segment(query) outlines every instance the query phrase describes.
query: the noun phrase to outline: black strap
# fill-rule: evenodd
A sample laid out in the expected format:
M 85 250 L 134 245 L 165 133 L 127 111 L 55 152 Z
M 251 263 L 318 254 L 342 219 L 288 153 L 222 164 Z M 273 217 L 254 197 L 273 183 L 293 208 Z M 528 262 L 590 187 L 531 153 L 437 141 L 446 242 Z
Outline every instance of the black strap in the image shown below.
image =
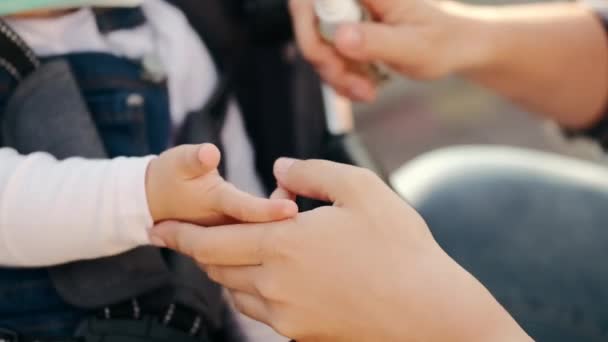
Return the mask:
M 35 54 L 28 46 L 8 24 L 4 20 L 0 19 L 0 67 L 4 69 L 14 78 L 18 81 L 20 81 L 39 67 L 40 63 Z
M 5 342 L 86 342 L 81 338 L 64 337 L 52 338 L 45 338 L 30 336 L 25 336 L 20 334 L 15 331 L 8 329 L 0 328 L 0 341 Z

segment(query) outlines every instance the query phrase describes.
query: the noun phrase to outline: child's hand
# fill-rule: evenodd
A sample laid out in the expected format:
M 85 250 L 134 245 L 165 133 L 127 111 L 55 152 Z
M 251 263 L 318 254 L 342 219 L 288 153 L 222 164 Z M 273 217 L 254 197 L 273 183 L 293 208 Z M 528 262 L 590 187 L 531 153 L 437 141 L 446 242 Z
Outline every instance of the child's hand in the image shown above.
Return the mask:
M 220 152 L 214 145 L 208 144 L 201 145 L 186 145 L 173 148 L 151 162 L 148 168 L 146 180 L 146 187 L 149 207 L 155 223 L 168 220 L 175 220 L 191 222 L 206 226 L 218 225 L 236 221 L 249 222 L 262 222 L 275 221 L 290 218 L 296 215 L 298 211 L 297 205 L 292 201 L 285 199 L 274 199 L 270 200 L 255 197 L 239 190 L 221 177 L 217 170 L 220 160 Z

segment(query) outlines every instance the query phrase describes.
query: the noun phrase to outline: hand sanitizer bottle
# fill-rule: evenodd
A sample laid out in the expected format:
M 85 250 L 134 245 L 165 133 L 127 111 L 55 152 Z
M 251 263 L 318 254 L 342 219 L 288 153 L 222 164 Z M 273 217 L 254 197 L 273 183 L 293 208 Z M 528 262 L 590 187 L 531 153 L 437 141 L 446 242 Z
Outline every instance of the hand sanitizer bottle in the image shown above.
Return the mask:
M 356 23 L 371 19 L 364 7 L 363 8 L 358 0 L 315 0 L 315 11 L 319 19 L 320 25 L 319 29 L 322 36 L 329 42 L 333 42 L 336 31 L 340 25 L 347 23 Z M 380 83 L 388 78 L 387 74 L 383 71 L 380 65 L 372 64 L 363 65 L 352 62 L 347 66 L 351 69 L 370 78 L 374 81 Z
M 315 0 L 315 10 L 320 22 L 320 31 L 324 38 L 329 41 L 333 41 L 334 35 L 337 28 L 340 24 L 361 22 L 364 18 L 363 10 L 357 0 Z

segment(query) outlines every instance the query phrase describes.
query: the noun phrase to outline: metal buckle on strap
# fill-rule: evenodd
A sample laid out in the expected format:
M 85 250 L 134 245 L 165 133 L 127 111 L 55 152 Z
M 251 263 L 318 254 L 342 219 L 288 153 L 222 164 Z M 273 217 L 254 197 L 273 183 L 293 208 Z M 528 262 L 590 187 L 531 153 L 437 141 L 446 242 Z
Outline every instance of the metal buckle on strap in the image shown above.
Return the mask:
M 196 316 L 194 320 L 191 328 L 189 332 L 188 332 L 190 336 L 194 336 L 198 334 L 200 331 L 202 323 L 202 319 L 200 316 Z
M 131 301 L 131 306 L 133 315 L 132 319 L 139 320 L 141 317 L 141 308 L 137 299 L 133 298 Z M 112 311 L 111 307 L 105 307 L 103 310 L 103 317 L 107 320 L 113 319 L 112 315 Z M 0 342 L 2 342 L 1 339 Z
M 200 332 L 202 325 L 202 317 L 199 315 L 195 315 L 190 328 L 187 332 L 190 336 L 196 336 Z M 162 321 L 164 326 L 169 326 L 174 318 L 178 308 L 175 304 L 171 304 L 167 310 L 164 316 Z
M 141 308 L 137 299 L 135 298 L 133 298 L 131 302 L 133 310 L 133 313 L 134 319 L 139 320 L 141 317 Z
M 163 325 L 167 326 L 168 325 L 169 325 L 174 316 L 176 308 L 176 306 L 175 304 L 171 304 L 167 310 L 164 317 L 163 318 Z
M 14 331 L 8 329 L 0 328 L 0 342 L 18 342 L 19 340 L 19 334 Z

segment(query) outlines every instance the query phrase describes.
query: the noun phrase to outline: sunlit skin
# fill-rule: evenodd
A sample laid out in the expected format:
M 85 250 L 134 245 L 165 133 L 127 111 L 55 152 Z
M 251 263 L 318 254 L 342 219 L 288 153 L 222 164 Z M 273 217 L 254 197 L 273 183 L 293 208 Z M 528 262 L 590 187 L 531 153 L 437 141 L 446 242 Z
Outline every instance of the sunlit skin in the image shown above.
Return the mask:
M 544 115 L 569 128 L 587 128 L 599 120 L 606 106 L 608 96 L 608 43 L 601 22 L 583 2 L 546 3 L 502 6 L 476 6 L 450 1 L 406 0 L 362 0 L 379 22 L 345 25 L 335 34 L 335 48 L 320 37 L 313 8 L 313 0 L 291 0 L 291 8 L 296 34 L 302 53 L 314 65 L 325 80 L 345 95 L 358 100 L 371 101 L 377 96 L 377 85 L 346 68 L 345 58 L 359 62 L 379 61 L 409 78 L 426 80 L 458 75 L 480 84 L 533 112 Z
M 281 190 L 274 193 L 273 198 L 290 198 L 293 194 L 331 202 L 335 205 L 303 213 L 293 219 L 277 223 L 236 225 L 202 229 L 196 226 L 180 223 L 166 223 L 153 230 L 154 236 L 165 245 L 192 256 L 205 267 L 210 277 L 230 290 L 237 308 L 247 315 L 268 324 L 284 335 L 301 342 L 451 341 L 456 342 L 516 341 L 527 342 L 532 341 L 483 286 L 451 259 L 437 244 L 423 219 L 376 176 L 366 170 L 325 161 L 297 161 L 282 158 L 275 166 L 275 174 Z
M 192 256 L 207 270 L 211 278 L 229 289 L 238 308 L 247 315 L 268 324 L 283 334 L 300 342 L 383 341 L 532 341 L 479 282 L 459 266 L 437 245 L 423 219 L 375 176 L 364 170 L 323 161 L 298 161 L 282 159 L 277 163 L 275 174 L 281 190 L 275 196 L 287 197 L 291 194 L 332 202 L 333 206 L 303 213 L 288 221 L 268 224 L 234 225 L 206 229 L 183 223 L 164 223 L 152 232 L 162 244 Z M 320 37 L 312 0 L 291 0 L 291 10 L 301 51 L 325 80 L 345 95 L 357 100 L 373 101 L 377 94 L 376 84 L 347 68 L 347 62 L 381 62 L 407 77 L 426 80 L 458 75 L 480 84 L 526 108 L 572 128 L 590 127 L 605 114 L 608 91 L 608 43 L 600 21 L 583 3 L 557 3 L 502 6 L 472 6 L 449 1 L 415 0 L 361 0 L 379 22 L 345 25 L 336 32 L 334 47 Z
M 48 18 L 59 17 L 75 11 L 77 9 L 65 9 L 63 10 L 44 10 L 32 11 L 24 12 L 12 15 L 9 17 L 16 18 L 26 19 L 39 18 Z

